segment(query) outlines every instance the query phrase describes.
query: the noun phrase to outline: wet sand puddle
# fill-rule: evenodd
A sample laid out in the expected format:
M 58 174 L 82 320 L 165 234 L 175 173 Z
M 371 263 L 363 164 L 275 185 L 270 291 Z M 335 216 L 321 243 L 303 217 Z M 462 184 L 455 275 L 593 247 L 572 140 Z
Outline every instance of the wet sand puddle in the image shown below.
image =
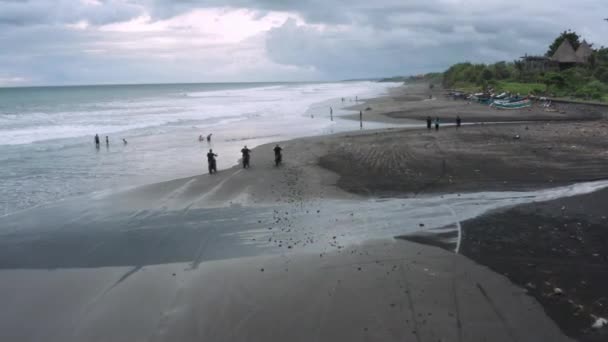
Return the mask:
M 510 206 L 588 193 L 608 187 L 608 181 L 597 181 L 531 192 L 488 192 L 396 199 L 349 200 L 317 200 L 274 206 L 253 206 L 233 205 L 228 207 L 173 210 L 156 209 L 111 213 L 78 203 L 67 202 L 48 207 L 43 207 L 0 218 L 0 269 L 44 269 L 119 266 L 143 266 L 173 263 L 188 263 L 192 269 L 206 261 L 295 252 L 320 253 L 333 252 L 371 240 L 408 236 L 429 238 L 449 249 L 459 251 L 460 221 L 473 218 L 489 211 Z
M 287 207 L 273 208 L 273 217 L 270 221 L 260 216 L 257 222 L 268 227 L 224 234 L 228 237 L 239 237 L 244 245 L 273 249 L 280 248 L 287 249 L 310 248 L 316 251 L 327 251 L 371 240 L 398 237 L 404 237 L 414 241 L 421 240 L 458 252 L 460 241 L 460 222 L 471 219 L 493 210 L 529 203 L 546 201 L 594 192 L 608 187 L 608 181 L 595 181 L 536 191 L 524 192 L 485 192 L 443 195 L 413 198 L 395 199 L 375 199 L 363 201 L 346 200 L 322 200 L 315 204 L 289 208 Z

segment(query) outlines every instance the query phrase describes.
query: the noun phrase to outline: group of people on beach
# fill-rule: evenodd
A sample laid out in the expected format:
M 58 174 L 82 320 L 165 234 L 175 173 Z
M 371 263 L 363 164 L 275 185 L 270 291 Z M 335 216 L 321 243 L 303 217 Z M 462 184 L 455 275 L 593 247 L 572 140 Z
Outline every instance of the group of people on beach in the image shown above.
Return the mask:
M 96 134 L 94 138 L 95 145 L 98 150 L 100 147 L 100 138 L 98 134 Z M 108 135 L 107 137 L 106 135 L 105 138 L 106 147 L 109 147 L 110 144 Z M 122 138 L 123 144 L 126 145 L 128 144 L 127 140 L 124 138 Z
M 209 174 L 217 173 L 217 163 L 216 158 L 219 155 L 215 154 L 211 148 L 207 154 L 207 157 Z M 251 150 L 245 145 L 241 150 L 242 158 L 242 162 L 243 168 L 247 169 L 250 168 L 250 162 Z M 277 144 L 273 149 L 275 157 L 275 166 L 278 167 L 282 162 L 282 148 Z
M 429 129 L 430 131 L 434 125 L 436 131 L 438 131 L 441 123 L 439 117 L 435 117 L 435 119 L 432 119 L 431 116 L 427 116 L 426 121 L 428 131 Z M 456 126 L 457 128 L 461 127 L 462 120 L 461 120 L 460 116 L 456 116 Z

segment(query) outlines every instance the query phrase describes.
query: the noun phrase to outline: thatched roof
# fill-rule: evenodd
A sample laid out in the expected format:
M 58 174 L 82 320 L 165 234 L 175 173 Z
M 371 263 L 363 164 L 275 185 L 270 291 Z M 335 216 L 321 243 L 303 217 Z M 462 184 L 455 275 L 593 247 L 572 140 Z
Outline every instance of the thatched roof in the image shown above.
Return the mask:
M 561 63 L 577 63 L 578 61 L 575 50 L 567 39 L 564 39 L 560 45 L 551 58 L 554 61 Z
M 579 63 L 587 63 L 589 59 L 590 56 L 592 55 L 593 51 L 590 45 L 584 40 L 580 45 L 576 52 L 576 56 L 578 60 Z

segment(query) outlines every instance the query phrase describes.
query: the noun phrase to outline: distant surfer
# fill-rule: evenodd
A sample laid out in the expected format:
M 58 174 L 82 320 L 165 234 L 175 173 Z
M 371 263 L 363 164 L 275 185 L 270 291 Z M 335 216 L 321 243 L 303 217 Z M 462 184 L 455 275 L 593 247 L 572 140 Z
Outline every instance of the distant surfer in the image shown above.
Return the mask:
M 429 116 L 427 116 L 426 121 L 427 125 L 427 129 L 430 130 L 431 130 L 432 126 L 432 118 Z
M 209 153 L 207 153 L 208 163 L 209 174 L 217 173 L 216 159 L 214 158 L 218 156 L 217 154 L 213 153 L 212 148 L 211 150 L 210 148 Z
M 198 140 L 200 142 L 204 141 L 204 139 L 202 135 L 199 135 Z
M 461 127 L 461 120 L 460 116 L 457 116 L 456 119 L 456 126 L 457 128 Z
M 330 120 L 333 121 L 333 109 L 334 108 L 330 107 Z
M 247 148 L 246 144 L 242 150 L 241 149 L 242 156 L 243 168 L 249 168 L 250 164 L 250 156 L 251 150 Z
M 106 136 L 105 137 L 106 146 L 109 147 L 109 138 L 110 137 Z
M 440 121 L 438 117 L 436 117 L 434 123 L 436 132 L 437 131 L 439 130 Z
M 128 143 L 126 139 L 124 137 L 122 140 L 124 145 L 127 145 Z
M 277 167 L 281 164 L 282 160 L 282 149 L 278 144 L 274 147 L 275 161 L 275 166 L 277 166 Z
M 208 135 L 207 136 L 206 138 L 208 143 L 212 142 L 211 141 L 212 133 Z
M 99 134 L 96 134 L 94 139 L 95 143 L 97 149 L 99 149 L 100 145 L 100 139 L 98 135 Z

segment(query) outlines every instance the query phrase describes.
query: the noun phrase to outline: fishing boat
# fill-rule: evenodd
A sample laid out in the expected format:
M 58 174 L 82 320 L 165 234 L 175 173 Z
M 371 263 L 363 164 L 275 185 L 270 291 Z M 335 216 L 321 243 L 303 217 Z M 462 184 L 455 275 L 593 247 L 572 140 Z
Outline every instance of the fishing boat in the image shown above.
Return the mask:
M 514 102 L 504 102 L 494 101 L 491 105 L 491 107 L 499 109 L 519 109 L 531 107 L 532 103 L 529 99 L 525 99 L 520 101 Z

